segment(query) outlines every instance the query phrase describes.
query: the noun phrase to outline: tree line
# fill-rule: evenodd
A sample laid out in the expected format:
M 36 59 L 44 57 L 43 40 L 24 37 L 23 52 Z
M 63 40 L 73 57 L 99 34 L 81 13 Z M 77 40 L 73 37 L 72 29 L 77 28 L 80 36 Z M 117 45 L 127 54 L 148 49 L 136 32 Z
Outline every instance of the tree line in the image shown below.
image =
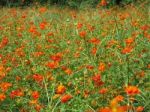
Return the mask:
M 90 6 L 94 7 L 98 5 L 101 2 L 107 2 L 109 6 L 112 5 L 117 5 L 124 4 L 133 3 L 137 0 L 0 0 L 0 5 L 3 6 L 26 6 L 34 4 L 34 3 L 45 4 L 55 5 L 68 6 L 75 8 L 79 7 L 81 5 Z

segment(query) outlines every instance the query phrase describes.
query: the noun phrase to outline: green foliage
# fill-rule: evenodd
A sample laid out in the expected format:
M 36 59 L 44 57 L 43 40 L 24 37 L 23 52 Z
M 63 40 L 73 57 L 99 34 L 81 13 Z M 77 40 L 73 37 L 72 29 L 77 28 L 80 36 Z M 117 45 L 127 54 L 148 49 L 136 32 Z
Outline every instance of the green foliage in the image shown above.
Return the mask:
M 88 7 L 96 7 L 96 5 L 102 1 L 100 0 L 0 0 L 0 5 L 5 6 L 23 6 L 30 5 L 34 3 L 46 4 L 57 5 L 61 5 L 61 6 L 63 5 L 68 6 L 72 8 Z M 133 3 L 137 2 L 137 0 L 119 0 L 120 1 L 121 1 L 121 4 L 126 4 Z M 118 0 L 112 0 L 107 0 L 109 6 L 116 5 Z M 138 0 L 139 1 L 145 1 L 143 0 Z
M 150 32 L 149 25 L 148 8 L 149 8 L 148 4 L 141 3 L 143 4 L 135 6 L 131 5 L 122 8 L 120 7 L 107 9 L 105 8 L 82 10 L 70 10 L 70 8 L 61 9 L 57 7 L 49 7 L 38 5 L 38 7 L 31 7 L 23 9 L 17 8 L 0 8 L 0 13 L 1 17 L 0 24 L 0 100 L 0 112 L 80 112 L 97 112 L 104 107 L 118 111 L 116 107 L 121 107 L 129 108 L 128 112 L 136 112 L 137 107 L 141 106 L 145 108 L 143 112 L 150 112 L 150 101 L 146 99 L 150 99 L 150 76 L 149 78 L 150 70 L 150 40 L 149 36 Z M 97 4 L 97 1 L 89 0 L 80 1 L 70 0 L 70 2 L 51 0 L 45 2 L 41 0 L 40 3 L 58 4 L 77 8 L 93 6 Z M 112 107 L 109 103 L 113 104 L 117 96 L 121 96 L 123 97 L 123 101 Z M 72 95 L 72 99 L 69 100 L 64 104 L 63 95 Z M 31 2 L 35 4 L 36 0 Z M 22 3 L 18 1 L 20 5 L 22 5 Z M 29 0 L 26 4 L 30 4 Z M 12 5 L 12 1 L 8 4 Z M 61 92 L 58 92 L 59 88 Z

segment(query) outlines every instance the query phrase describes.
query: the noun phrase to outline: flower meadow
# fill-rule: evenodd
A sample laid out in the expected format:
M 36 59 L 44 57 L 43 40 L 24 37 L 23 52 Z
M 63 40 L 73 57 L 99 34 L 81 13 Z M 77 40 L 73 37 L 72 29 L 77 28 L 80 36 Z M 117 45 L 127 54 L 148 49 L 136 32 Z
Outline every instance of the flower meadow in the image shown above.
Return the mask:
M 55 7 L 38 6 L 25 8 L 26 9 L 16 8 L 1 8 L 0 11 L 0 112 L 150 112 L 150 19 L 149 15 L 150 13 L 147 5 L 143 4 L 136 6 L 132 4 L 121 8 L 113 7 L 108 9 L 99 7 L 94 9 L 78 10 L 69 9 L 65 8 L 63 9 Z

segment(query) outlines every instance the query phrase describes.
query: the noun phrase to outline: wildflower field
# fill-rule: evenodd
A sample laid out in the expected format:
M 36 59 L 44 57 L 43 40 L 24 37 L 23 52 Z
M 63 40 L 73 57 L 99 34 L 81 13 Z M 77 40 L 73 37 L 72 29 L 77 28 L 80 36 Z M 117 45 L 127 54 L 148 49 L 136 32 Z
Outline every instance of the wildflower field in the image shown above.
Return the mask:
M 124 7 L 119 7 L 105 8 L 99 7 L 94 9 L 90 8 L 85 10 L 75 10 L 67 8 L 62 9 L 57 7 L 38 6 L 23 8 L 0 8 L 0 112 L 150 112 L 150 15 L 150 7 L 146 4 L 134 5 L 130 4 Z

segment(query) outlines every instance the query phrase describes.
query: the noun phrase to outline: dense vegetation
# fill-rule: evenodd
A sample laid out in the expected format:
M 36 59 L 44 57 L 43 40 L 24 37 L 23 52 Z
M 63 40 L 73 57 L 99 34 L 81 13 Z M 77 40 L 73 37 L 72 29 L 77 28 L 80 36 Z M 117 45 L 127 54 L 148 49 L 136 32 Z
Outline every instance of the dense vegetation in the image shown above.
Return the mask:
M 109 6 L 123 4 L 135 3 L 137 0 L 4 0 L 0 0 L 0 5 L 5 6 L 23 6 L 32 5 L 36 3 L 37 5 L 37 3 L 42 4 L 48 4 L 53 5 L 68 6 L 73 8 L 86 7 L 88 6 L 93 7 L 97 6 L 100 2 L 106 1 L 107 2 Z M 139 1 L 146 1 L 144 0 L 138 0 Z
M 115 6 L 109 7 L 109 3 L 104 0 L 98 2 L 91 0 L 81 0 L 67 0 L 63 1 L 49 0 L 50 4 L 56 3 L 60 6 L 68 4 L 71 2 L 77 7 L 87 7 L 86 10 L 78 10 L 68 7 L 59 8 L 58 6 L 49 5 L 42 3 L 41 4 L 30 1 L 25 1 L 7 0 L 8 3 L 2 2 L 7 6 L 12 3 L 15 6 L 19 6 L 19 1 L 21 6 L 22 7 L 1 7 L 0 10 L 0 112 L 150 112 L 150 32 L 149 1 L 145 0 L 137 3 L 136 5 L 130 4 L 118 7 Z M 90 8 L 89 4 L 95 4 L 95 8 Z M 22 8 L 25 2 L 27 7 Z M 27 4 L 32 4 L 29 8 Z M 128 3 L 133 1 L 128 0 Z M 127 1 L 127 0 L 121 2 L 127 2 Z

